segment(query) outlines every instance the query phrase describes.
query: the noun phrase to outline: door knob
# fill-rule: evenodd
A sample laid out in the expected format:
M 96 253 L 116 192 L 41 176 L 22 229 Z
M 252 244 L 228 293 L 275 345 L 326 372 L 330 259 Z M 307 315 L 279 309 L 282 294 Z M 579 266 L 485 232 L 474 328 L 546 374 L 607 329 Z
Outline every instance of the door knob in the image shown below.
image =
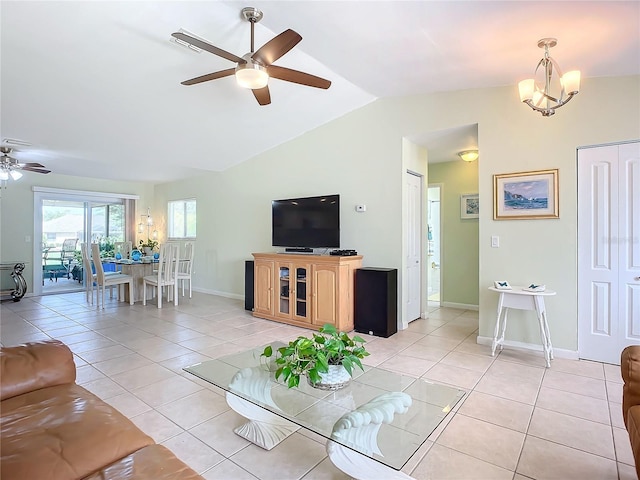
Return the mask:
M 634 279 L 634 280 L 639 281 L 640 281 L 640 276 L 636 276 Z

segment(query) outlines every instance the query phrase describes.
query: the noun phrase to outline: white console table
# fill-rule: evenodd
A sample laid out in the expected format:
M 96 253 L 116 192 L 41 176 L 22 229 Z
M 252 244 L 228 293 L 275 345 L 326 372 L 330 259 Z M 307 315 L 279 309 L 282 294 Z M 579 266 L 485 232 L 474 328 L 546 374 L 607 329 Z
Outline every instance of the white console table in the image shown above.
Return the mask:
M 553 349 L 547 320 L 544 297 L 556 295 L 555 291 L 547 290 L 540 292 L 535 292 L 523 290 L 524 286 L 513 286 L 511 290 L 504 290 L 489 286 L 489 290 L 500 293 L 497 309 L 497 316 L 495 328 L 494 337 L 492 344 L 492 357 L 499 344 L 502 351 L 507 321 L 507 313 L 509 308 L 524 310 L 531 310 L 536 312 L 539 324 L 542 345 L 547 368 L 551 366 L 550 361 L 553 357 Z

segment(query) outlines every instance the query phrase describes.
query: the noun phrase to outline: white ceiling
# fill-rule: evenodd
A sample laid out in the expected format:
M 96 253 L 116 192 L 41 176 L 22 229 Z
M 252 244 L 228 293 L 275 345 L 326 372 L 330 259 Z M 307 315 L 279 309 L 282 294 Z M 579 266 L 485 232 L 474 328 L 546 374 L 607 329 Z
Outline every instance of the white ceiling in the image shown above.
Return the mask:
M 194 175 L 203 170 L 221 171 L 381 97 L 514 84 L 514 101 L 518 101 L 515 83 L 531 75 L 542 53 L 536 46 L 538 39 L 551 35 L 559 40 L 552 54 L 564 70 L 580 69 L 584 77 L 640 74 L 640 1 L 531 2 L 527 1 L 259 1 L 255 2 L 155 1 L 64 1 L 34 2 L 0 1 L 1 52 L 1 109 L 0 138 L 24 139 L 33 145 L 17 155 L 22 161 L 39 161 L 56 173 L 127 180 L 138 172 L 141 180 L 157 182 Z M 330 90 L 321 90 L 272 79 L 269 84 L 273 104 L 261 108 L 250 92 L 238 87 L 232 77 L 186 87 L 180 81 L 235 66 L 231 62 L 206 52 L 196 53 L 169 41 L 171 33 L 183 28 L 223 49 L 240 56 L 249 51 L 249 24 L 239 16 L 242 6 L 258 6 L 265 17 L 256 27 L 256 49 L 288 27 L 300 33 L 304 40 L 275 63 L 332 80 Z M 446 132 L 427 132 L 412 139 L 430 148 L 430 160 L 449 160 L 474 141 L 475 125 Z

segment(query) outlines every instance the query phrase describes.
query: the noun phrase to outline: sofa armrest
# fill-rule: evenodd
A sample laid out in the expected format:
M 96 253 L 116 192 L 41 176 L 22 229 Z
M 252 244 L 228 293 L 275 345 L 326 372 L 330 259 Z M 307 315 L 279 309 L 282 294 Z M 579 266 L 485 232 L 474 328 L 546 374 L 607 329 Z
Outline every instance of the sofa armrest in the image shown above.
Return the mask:
M 624 381 L 623 392 L 623 399 L 622 410 L 625 426 L 628 427 L 627 415 L 629 408 L 635 405 L 640 405 L 640 346 L 636 345 L 625 347 L 621 355 L 621 373 Z
M 70 383 L 74 383 L 76 378 L 76 369 L 72 353 L 68 347 L 58 340 L 50 340 L 39 342 L 29 343 L 14 347 L 4 347 L 0 349 L 0 401 L 25 393 L 47 387 Z

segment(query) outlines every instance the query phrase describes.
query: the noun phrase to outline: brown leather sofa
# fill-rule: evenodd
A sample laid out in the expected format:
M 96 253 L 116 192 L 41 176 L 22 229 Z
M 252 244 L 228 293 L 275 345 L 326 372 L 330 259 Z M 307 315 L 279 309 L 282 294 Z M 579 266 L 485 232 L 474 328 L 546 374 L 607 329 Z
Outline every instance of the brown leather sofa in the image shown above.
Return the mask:
M 635 461 L 637 475 L 640 479 L 640 346 L 626 346 L 621 355 L 621 371 L 624 382 L 623 391 L 623 399 L 622 410 L 624 422 L 628 432 Z
M 180 479 L 189 480 L 202 478 L 163 446 L 157 444 L 119 412 L 79 385 L 75 384 L 76 370 L 71 351 L 61 342 L 53 340 L 0 349 L 0 476 L 1 480 L 52 479 L 68 480 L 73 479 Z

